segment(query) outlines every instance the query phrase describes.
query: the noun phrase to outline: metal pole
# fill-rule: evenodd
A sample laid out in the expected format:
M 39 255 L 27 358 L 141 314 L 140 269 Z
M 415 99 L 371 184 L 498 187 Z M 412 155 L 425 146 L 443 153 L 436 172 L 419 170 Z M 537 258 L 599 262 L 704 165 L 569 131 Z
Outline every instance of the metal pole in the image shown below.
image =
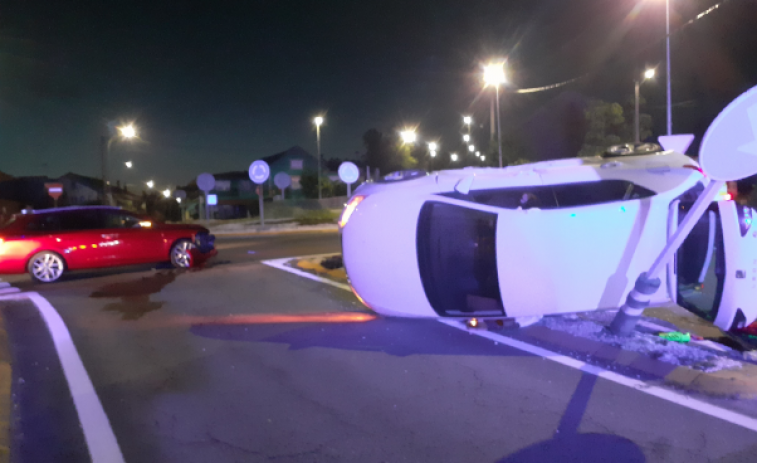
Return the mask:
M 351 196 L 351 184 L 349 183 L 347 183 L 347 198 L 349 199 Z
M 318 160 L 318 200 L 322 199 L 321 176 L 321 154 L 320 131 L 320 126 L 318 123 L 317 128 L 317 150 L 318 156 L 317 154 Z
M 651 296 L 658 290 L 661 283 L 657 275 L 670 260 L 710 205 L 725 182 L 712 180 L 705 188 L 695 202 L 648 271 L 643 273 L 637 278 L 634 289 L 629 293 L 624 304 L 616 315 L 610 326 L 610 331 L 618 335 L 629 335 L 635 327 L 645 308 L 649 305 Z
M 103 203 L 109 205 L 108 197 L 107 178 L 107 172 L 106 163 L 107 153 L 109 145 L 109 139 L 105 136 L 101 136 L 101 147 L 100 151 L 101 157 L 101 175 L 103 187 L 102 191 L 103 199 Z
M 264 219 L 264 213 L 263 194 L 263 189 L 262 185 L 259 185 L 258 198 L 259 196 L 259 204 L 260 222 L 262 227 L 265 224 Z
M 496 101 L 496 105 L 497 133 L 498 144 L 499 160 L 499 167 L 502 168 L 503 166 L 502 152 L 501 135 L 500 111 L 499 104 L 499 93 L 498 91 L 499 85 L 496 85 L 495 88 Z
M 490 101 L 490 142 L 494 140 L 495 136 L 495 116 L 494 111 L 495 113 L 494 101 Z
M 639 114 L 640 84 L 639 80 L 635 80 L 635 125 L 634 123 L 635 135 L 634 140 L 636 144 L 640 144 L 640 135 L 639 118 Z
M 671 91 L 671 70 L 670 47 L 670 15 L 669 0 L 666 0 L 666 39 L 667 71 L 667 135 L 672 135 L 672 114 Z

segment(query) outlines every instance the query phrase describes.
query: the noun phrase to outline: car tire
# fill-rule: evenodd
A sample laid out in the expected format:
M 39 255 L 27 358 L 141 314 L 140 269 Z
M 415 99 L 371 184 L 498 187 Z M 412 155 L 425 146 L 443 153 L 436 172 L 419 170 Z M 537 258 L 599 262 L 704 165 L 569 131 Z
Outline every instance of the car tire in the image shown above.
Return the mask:
M 59 280 L 65 271 L 66 267 L 65 261 L 59 254 L 49 251 L 45 251 L 35 254 L 29 261 L 27 267 L 28 272 L 31 276 L 33 281 L 39 283 L 51 283 Z
M 180 239 L 172 245 L 170 252 L 170 260 L 173 267 L 178 268 L 187 268 L 191 267 L 191 256 L 189 253 L 189 249 L 193 248 L 194 244 L 189 239 Z

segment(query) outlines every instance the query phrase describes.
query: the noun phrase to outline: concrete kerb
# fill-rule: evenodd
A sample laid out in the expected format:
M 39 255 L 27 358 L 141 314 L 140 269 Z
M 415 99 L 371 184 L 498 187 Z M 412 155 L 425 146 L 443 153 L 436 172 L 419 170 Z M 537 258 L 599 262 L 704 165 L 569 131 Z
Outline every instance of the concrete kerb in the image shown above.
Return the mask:
M 295 233 L 334 233 L 339 231 L 338 225 L 334 224 L 308 225 L 301 226 L 288 224 L 284 225 L 277 225 L 251 226 L 239 229 L 229 228 L 224 229 L 214 227 L 209 229 L 211 233 L 216 236 L 240 236 L 269 235 Z
M 551 347 L 567 355 L 594 358 L 598 363 L 607 365 L 618 371 L 626 371 L 630 374 L 641 375 L 653 383 L 665 384 L 676 389 L 718 397 L 745 399 L 757 399 L 757 365 L 745 360 L 739 361 L 739 368 L 726 368 L 711 372 L 702 371 L 686 366 L 664 362 L 633 351 L 624 350 L 618 347 L 542 326 L 532 326 L 520 329 L 516 339 L 528 338 L 533 342 L 547 344 Z M 717 337 L 724 334 L 718 328 L 679 307 L 654 307 L 645 310 L 644 317 L 660 320 L 660 325 L 654 323 L 650 326 L 660 326 L 660 331 L 665 331 L 665 326 L 672 326 L 679 331 L 688 332 L 704 337 Z M 334 254 L 296 258 L 287 264 L 333 281 L 347 283 L 347 276 L 342 267 L 339 272 L 321 267 L 320 261 Z M 706 341 L 697 343 L 697 347 L 710 348 Z M 714 353 L 719 349 L 711 348 Z

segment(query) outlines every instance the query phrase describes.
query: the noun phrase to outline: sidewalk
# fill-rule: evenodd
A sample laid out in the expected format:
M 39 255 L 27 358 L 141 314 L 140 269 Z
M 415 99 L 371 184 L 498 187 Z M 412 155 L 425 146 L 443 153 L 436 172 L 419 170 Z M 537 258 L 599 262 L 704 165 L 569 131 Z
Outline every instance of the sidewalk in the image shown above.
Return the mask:
M 11 405 L 11 370 L 9 344 L 2 310 L 0 310 L 0 463 L 5 463 L 9 462 Z
M 645 311 L 635 333 L 628 337 L 615 337 L 606 329 L 614 317 L 615 311 L 598 311 L 548 316 L 525 328 L 519 328 L 514 324 L 501 326 L 493 322 L 480 324 L 482 327 L 531 344 L 542 346 L 560 354 L 570 356 L 618 373 L 652 383 L 666 384 L 675 388 L 720 398 L 757 399 L 757 363 L 753 351 L 742 352 L 738 343 L 733 342 L 717 327 L 676 305 L 665 307 L 653 307 Z M 292 259 L 289 265 L 334 281 L 347 283 L 347 276 L 343 268 L 327 268 L 321 265 L 325 257 Z M 659 332 L 678 331 L 688 333 L 704 339 L 681 343 L 660 338 Z

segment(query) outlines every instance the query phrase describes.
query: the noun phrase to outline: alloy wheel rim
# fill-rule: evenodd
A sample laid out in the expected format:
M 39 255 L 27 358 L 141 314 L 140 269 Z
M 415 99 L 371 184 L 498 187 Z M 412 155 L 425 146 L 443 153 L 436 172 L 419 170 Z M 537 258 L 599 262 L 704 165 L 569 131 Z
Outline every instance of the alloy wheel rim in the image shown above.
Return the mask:
M 189 267 L 190 263 L 190 256 L 188 250 L 194 246 L 189 242 L 185 241 L 174 247 L 174 249 L 172 257 L 175 264 L 180 267 Z
M 62 273 L 64 268 L 62 260 L 58 257 L 52 254 L 45 254 L 35 259 L 32 264 L 32 274 L 39 280 L 45 282 L 51 282 L 57 280 Z

